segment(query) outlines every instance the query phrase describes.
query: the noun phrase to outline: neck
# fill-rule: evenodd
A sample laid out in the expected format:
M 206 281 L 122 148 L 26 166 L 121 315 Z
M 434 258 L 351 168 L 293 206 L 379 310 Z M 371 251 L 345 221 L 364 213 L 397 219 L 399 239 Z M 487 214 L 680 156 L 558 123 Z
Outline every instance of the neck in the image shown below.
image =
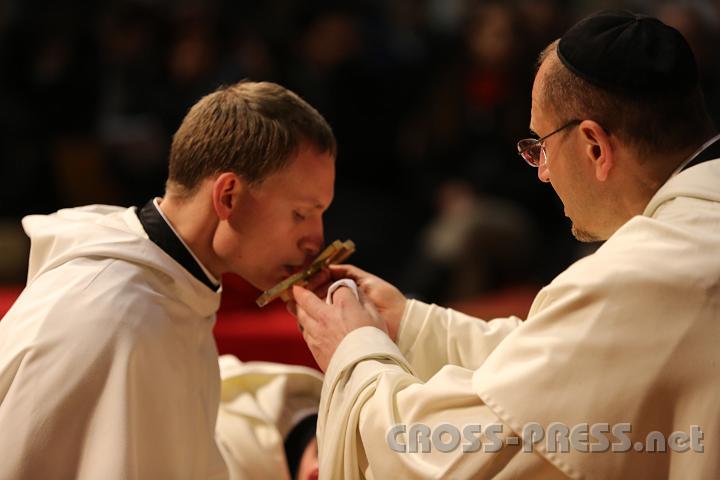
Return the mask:
M 669 154 L 663 155 L 655 154 L 649 155 L 641 161 L 636 158 L 627 162 L 629 167 L 628 172 L 625 176 L 626 182 L 621 190 L 622 194 L 621 199 L 623 217 L 621 225 L 634 216 L 642 214 L 651 199 L 668 180 L 682 163 L 688 159 L 699 147 L 694 146 Z
M 642 215 L 650 200 L 672 175 L 682 163 L 690 157 L 698 148 L 690 148 L 664 155 L 653 154 L 629 157 L 625 157 L 622 175 L 616 177 L 620 183 L 614 185 L 615 195 L 610 194 L 605 198 L 615 198 L 608 211 L 613 213 L 612 218 L 608 223 L 608 237 L 636 215 Z
M 168 193 L 159 203 L 160 208 L 174 229 L 207 270 L 214 276 L 219 279 L 223 271 L 220 261 L 214 253 L 212 246 L 213 234 L 217 225 L 217 218 L 213 209 L 211 201 L 205 201 L 202 195 L 197 194 L 187 199 L 182 199 Z

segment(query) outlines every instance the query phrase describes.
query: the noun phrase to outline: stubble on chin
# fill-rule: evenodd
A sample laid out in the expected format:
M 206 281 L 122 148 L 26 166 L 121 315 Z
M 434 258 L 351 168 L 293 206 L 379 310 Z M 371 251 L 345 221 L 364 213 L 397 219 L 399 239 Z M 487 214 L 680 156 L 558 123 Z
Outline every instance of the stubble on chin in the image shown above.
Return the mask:
M 571 229 L 572 235 L 579 241 L 585 243 L 590 243 L 597 242 L 602 240 L 597 235 L 592 234 L 592 233 L 577 227 L 573 222 Z

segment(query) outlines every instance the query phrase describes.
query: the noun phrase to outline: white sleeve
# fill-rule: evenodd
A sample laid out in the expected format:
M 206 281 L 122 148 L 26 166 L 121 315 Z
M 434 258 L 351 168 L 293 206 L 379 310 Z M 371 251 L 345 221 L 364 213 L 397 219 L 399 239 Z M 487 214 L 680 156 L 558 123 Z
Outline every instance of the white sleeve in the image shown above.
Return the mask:
M 486 478 L 508 470 L 548 473 L 554 479 L 553 470 L 535 453 L 519 454 L 521 446 L 509 446 L 504 439 L 515 435 L 475 393 L 472 383 L 473 371 L 457 366 L 446 366 L 424 383 L 412 374 L 411 368 L 396 346 L 383 332 L 373 327 L 364 327 L 350 333 L 340 344 L 330 363 L 325 379 L 318 426 L 318 438 L 320 450 L 320 478 Z M 462 437 L 457 447 L 447 452 L 432 444 L 432 433 L 428 450 L 422 441 L 414 449 L 412 435 L 406 435 L 413 425 L 423 425 L 434 431 L 441 423 L 456 428 Z M 483 436 L 488 425 L 496 425 L 492 436 Z M 481 428 L 479 433 L 464 431 L 468 425 Z M 405 427 L 405 434 L 390 429 L 397 428 Z M 493 446 L 494 452 L 486 451 L 483 445 Z
M 457 365 L 473 370 L 479 368 L 487 357 L 506 336 L 521 324 L 521 320 L 514 316 L 486 321 L 466 315 L 454 310 L 424 303 L 414 300 L 408 300 L 399 329 L 397 343 L 400 350 L 420 379 L 428 379 L 446 365 Z

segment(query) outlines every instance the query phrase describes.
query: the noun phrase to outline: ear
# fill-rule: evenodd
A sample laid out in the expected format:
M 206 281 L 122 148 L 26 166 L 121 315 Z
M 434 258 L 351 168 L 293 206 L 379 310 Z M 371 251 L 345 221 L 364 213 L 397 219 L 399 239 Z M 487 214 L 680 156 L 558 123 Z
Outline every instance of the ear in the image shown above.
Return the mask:
M 214 180 L 212 188 L 212 198 L 214 210 L 220 220 L 227 220 L 230 216 L 232 212 L 237 206 L 243 189 L 247 188 L 243 179 L 231 172 L 226 172 L 221 174 Z
M 584 142 L 584 150 L 587 156 L 592 162 L 595 174 L 597 180 L 603 182 L 607 180 L 610 172 L 614 165 L 614 149 L 609 135 L 601 125 L 594 121 L 590 120 L 584 120 L 578 127 L 581 137 Z

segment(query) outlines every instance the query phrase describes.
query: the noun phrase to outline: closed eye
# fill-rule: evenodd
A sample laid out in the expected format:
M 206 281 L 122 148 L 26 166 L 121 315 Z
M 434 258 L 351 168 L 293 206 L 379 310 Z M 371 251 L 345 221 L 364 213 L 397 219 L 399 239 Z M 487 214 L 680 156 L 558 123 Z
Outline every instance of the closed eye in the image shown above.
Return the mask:
M 295 221 L 300 222 L 304 221 L 307 217 L 299 212 L 297 211 L 293 211 L 293 217 Z

